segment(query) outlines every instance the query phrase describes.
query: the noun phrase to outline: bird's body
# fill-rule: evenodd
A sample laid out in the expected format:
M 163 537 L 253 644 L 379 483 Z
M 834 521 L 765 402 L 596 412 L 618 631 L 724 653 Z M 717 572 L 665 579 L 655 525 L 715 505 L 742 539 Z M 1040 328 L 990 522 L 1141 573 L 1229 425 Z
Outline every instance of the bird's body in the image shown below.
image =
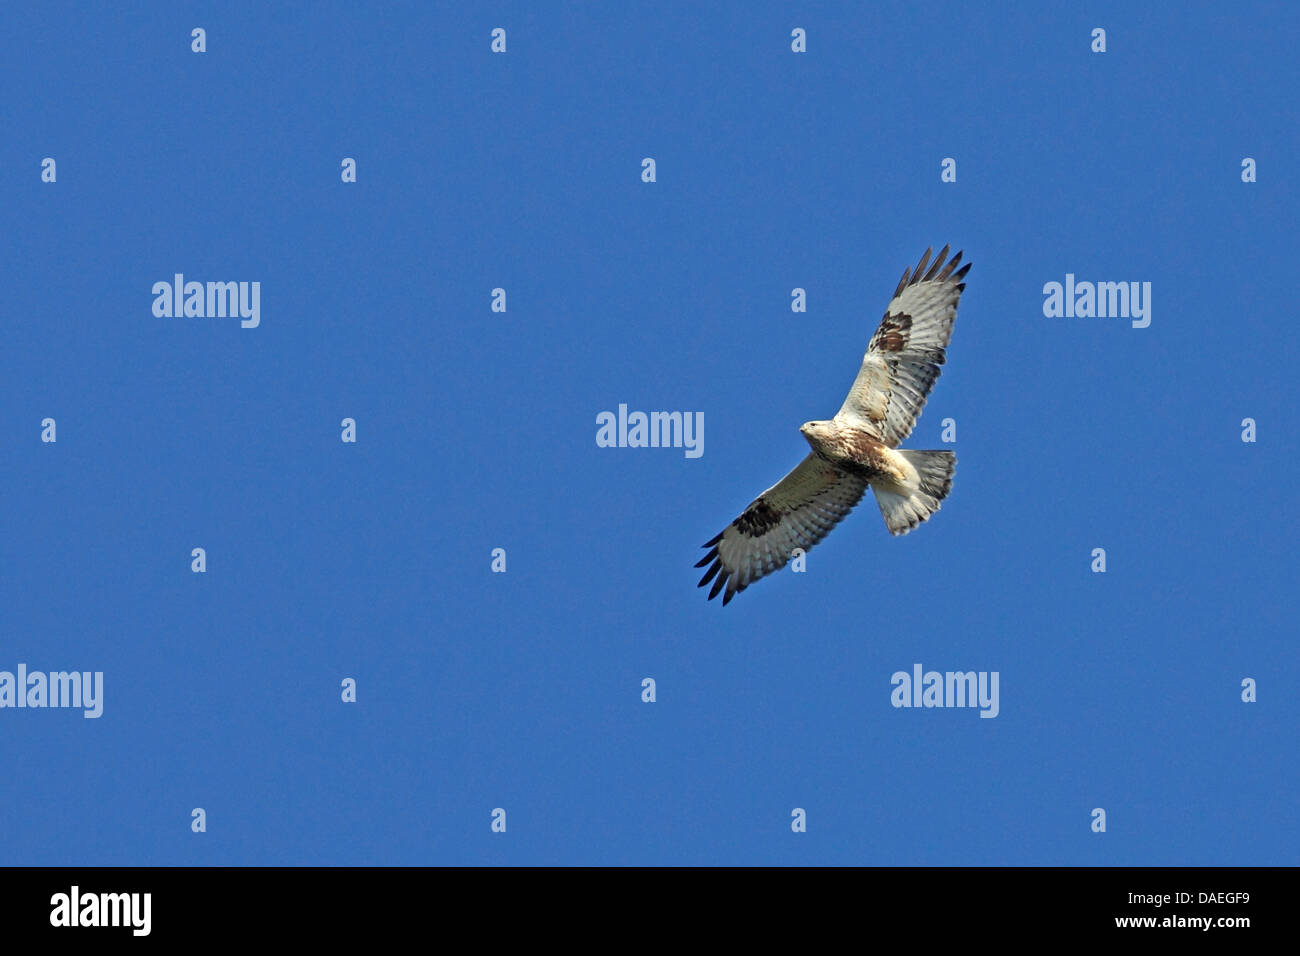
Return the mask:
M 724 605 L 752 582 L 785 566 L 795 549 L 807 550 L 822 539 L 858 502 L 870 486 L 891 534 L 904 535 L 935 513 L 950 490 L 956 461 L 952 452 L 897 449 L 898 444 L 910 434 L 943 363 L 969 263 L 958 270 L 961 252 L 945 265 L 946 245 L 927 272 L 928 249 L 915 270 L 906 269 L 881 323 L 869 343 L 858 374 L 839 412 L 831 420 L 806 422 L 800 429 L 812 451 L 794 470 L 752 502 L 738 518 L 703 547 L 711 549 L 696 567 L 709 566 L 699 586 L 714 580 L 710 600 L 725 588 Z
M 904 482 L 916 472 L 901 455 L 883 443 L 868 430 L 834 419 L 825 422 L 809 422 L 801 427 L 801 431 L 814 452 L 824 461 L 870 482 L 877 481 Z

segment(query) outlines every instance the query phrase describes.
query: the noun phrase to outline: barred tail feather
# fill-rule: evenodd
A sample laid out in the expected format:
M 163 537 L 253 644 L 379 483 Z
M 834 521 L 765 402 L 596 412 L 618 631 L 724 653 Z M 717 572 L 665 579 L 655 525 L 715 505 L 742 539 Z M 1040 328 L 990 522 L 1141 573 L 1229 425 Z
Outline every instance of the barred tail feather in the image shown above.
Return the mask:
M 956 462 L 955 454 L 949 451 L 920 451 L 896 449 L 896 453 L 903 457 L 917 472 L 915 483 L 901 484 L 872 483 L 872 488 L 888 529 L 894 535 L 906 534 L 939 510 L 941 501 L 950 493 Z

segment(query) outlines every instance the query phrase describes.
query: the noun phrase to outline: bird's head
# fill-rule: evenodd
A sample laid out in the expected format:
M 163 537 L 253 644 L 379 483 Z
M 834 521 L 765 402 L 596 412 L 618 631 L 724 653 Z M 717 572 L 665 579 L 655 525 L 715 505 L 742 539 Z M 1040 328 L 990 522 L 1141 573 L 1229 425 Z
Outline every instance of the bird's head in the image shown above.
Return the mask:
M 829 435 L 831 422 L 825 421 L 809 421 L 800 426 L 800 430 L 804 437 L 810 441 L 817 439 L 826 439 Z

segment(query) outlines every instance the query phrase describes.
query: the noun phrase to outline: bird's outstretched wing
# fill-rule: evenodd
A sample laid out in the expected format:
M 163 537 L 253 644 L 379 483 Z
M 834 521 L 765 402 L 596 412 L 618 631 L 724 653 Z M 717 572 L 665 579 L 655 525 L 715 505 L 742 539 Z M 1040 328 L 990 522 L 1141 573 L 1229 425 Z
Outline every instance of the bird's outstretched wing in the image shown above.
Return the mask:
M 959 269 L 961 251 L 944 265 L 949 249 L 946 245 L 926 271 L 932 251 L 928 249 L 915 269 L 906 269 L 876 333 L 871 338 L 858 374 L 836 418 L 846 420 L 870 431 L 889 447 L 895 447 L 910 434 L 945 361 L 945 355 L 969 263 Z
M 710 601 L 725 587 L 724 605 L 751 583 L 785 566 L 795 548 L 809 549 L 823 538 L 859 502 L 867 486 L 866 480 L 839 469 L 812 453 L 775 485 L 762 493 L 723 531 L 703 546 L 710 549 L 696 567 L 710 566 L 699 583 L 701 587 L 714 580 L 709 596 Z

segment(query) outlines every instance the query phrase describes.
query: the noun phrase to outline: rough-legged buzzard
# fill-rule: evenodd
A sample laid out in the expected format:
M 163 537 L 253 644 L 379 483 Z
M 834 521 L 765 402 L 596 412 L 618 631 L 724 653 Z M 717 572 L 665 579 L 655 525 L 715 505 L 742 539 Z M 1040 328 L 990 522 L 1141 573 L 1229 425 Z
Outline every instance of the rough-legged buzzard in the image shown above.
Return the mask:
M 808 421 L 799 428 L 813 451 L 775 486 L 764 491 L 725 529 L 702 547 L 710 549 L 696 567 L 709 566 L 698 586 L 712 582 L 710 601 L 724 590 L 723 605 L 755 581 L 785 566 L 795 548 L 810 549 L 855 507 L 870 486 L 891 534 L 904 535 L 936 512 L 951 488 L 956 461 L 952 451 L 894 450 L 911 432 L 943 363 L 969 264 L 959 267 L 961 251 L 945 264 L 947 245 L 931 265 L 929 249 L 914 270 L 906 269 L 877 331 L 870 340 L 860 370 L 839 412 L 829 421 Z

